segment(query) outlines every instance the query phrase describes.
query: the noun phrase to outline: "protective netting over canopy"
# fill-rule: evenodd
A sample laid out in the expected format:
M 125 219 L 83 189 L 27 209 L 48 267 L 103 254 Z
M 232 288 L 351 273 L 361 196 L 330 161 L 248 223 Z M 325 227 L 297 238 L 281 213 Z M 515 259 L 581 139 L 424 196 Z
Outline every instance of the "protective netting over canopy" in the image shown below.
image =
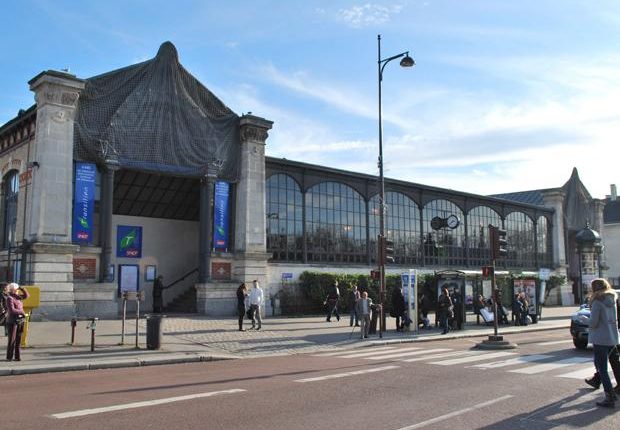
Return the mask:
M 570 178 L 562 187 L 566 197 L 564 203 L 564 220 L 565 228 L 574 231 L 578 231 L 586 227 L 586 223 L 594 224 L 594 215 L 590 205 L 592 198 L 580 179 L 576 168 L 574 167 Z
M 161 45 L 156 57 L 148 61 L 100 75 L 86 80 L 86 86 L 80 98 L 75 122 L 74 159 L 95 162 L 100 164 L 106 159 L 115 159 L 124 168 L 183 176 L 201 176 L 214 166 L 221 167 L 218 175 L 222 180 L 237 181 L 240 154 L 239 137 L 239 117 L 226 106 L 183 67 L 179 63 L 176 49 L 172 43 L 166 42 Z

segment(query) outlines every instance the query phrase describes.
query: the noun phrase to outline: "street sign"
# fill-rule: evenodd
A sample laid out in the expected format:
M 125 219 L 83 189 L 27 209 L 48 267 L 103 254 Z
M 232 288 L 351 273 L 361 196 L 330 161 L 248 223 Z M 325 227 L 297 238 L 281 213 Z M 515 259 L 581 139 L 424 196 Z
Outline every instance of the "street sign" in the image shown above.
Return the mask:
M 289 280 L 293 279 L 293 273 L 287 272 L 283 272 L 281 275 L 282 280 Z
M 546 268 L 540 268 L 539 271 L 539 276 L 540 280 L 542 280 L 546 281 L 550 279 L 550 269 Z

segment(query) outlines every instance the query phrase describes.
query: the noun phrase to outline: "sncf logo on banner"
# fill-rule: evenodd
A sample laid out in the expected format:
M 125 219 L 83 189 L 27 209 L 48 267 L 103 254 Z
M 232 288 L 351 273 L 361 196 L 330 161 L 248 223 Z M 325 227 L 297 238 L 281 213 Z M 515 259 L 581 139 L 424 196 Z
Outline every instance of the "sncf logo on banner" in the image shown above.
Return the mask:
M 94 202 L 96 172 L 97 172 L 95 164 L 79 162 L 75 166 L 75 180 L 74 203 L 72 233 L 72 241 L 79 243 L 92 244 L 93 240 L 93 224 Z
M 141 258 L 142 254 L 142 227 L 138 226 L 129 226 L 117 225 L 117 257 L 126 258 Z

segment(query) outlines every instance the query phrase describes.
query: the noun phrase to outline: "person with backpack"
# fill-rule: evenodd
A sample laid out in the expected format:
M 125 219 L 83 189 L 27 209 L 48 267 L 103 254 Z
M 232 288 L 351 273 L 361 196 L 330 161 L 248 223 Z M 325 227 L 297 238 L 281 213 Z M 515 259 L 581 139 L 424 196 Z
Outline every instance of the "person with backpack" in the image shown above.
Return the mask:
M 338 281 L 334 281 L 324 302 L 324 304 L 327 308 L 327 314 L 326 321 L 331 323 L 331 317 L 333 313 L 336 317 L 338 322 L 340 320 L 340 316 L 338 310 L 338 301 L 340 297 L 338 286 Z
M 25 321 L 25 315 L 23 307 L 23 301 L 29 297 L 28 291 L 24 288 L 15 283 L 8 284 L 8 295 L 6 301 L 9 314 L 7 328 L 8 333 L 7 352 L 7 361 L 15 360 L 20 362 L 20 347 Z

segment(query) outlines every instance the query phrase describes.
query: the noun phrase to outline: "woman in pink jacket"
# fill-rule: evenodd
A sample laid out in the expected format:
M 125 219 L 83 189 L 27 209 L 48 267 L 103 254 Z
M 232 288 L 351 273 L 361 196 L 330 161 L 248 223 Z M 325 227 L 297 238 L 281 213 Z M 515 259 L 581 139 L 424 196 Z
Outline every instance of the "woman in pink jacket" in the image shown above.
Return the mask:
M 15 360 L 16 361 L 20 361 L 20 347 L 23 330 L 24 329 L 25 315 L 23 308 L 23 300 L 29 297 L 29 294 L 25 288 L 21 288 L 17 283 L 10 283 L 8 287 L 7 305 L 9 313 L 7 325 L 8 336 L 7 351 L 7 361 Z

